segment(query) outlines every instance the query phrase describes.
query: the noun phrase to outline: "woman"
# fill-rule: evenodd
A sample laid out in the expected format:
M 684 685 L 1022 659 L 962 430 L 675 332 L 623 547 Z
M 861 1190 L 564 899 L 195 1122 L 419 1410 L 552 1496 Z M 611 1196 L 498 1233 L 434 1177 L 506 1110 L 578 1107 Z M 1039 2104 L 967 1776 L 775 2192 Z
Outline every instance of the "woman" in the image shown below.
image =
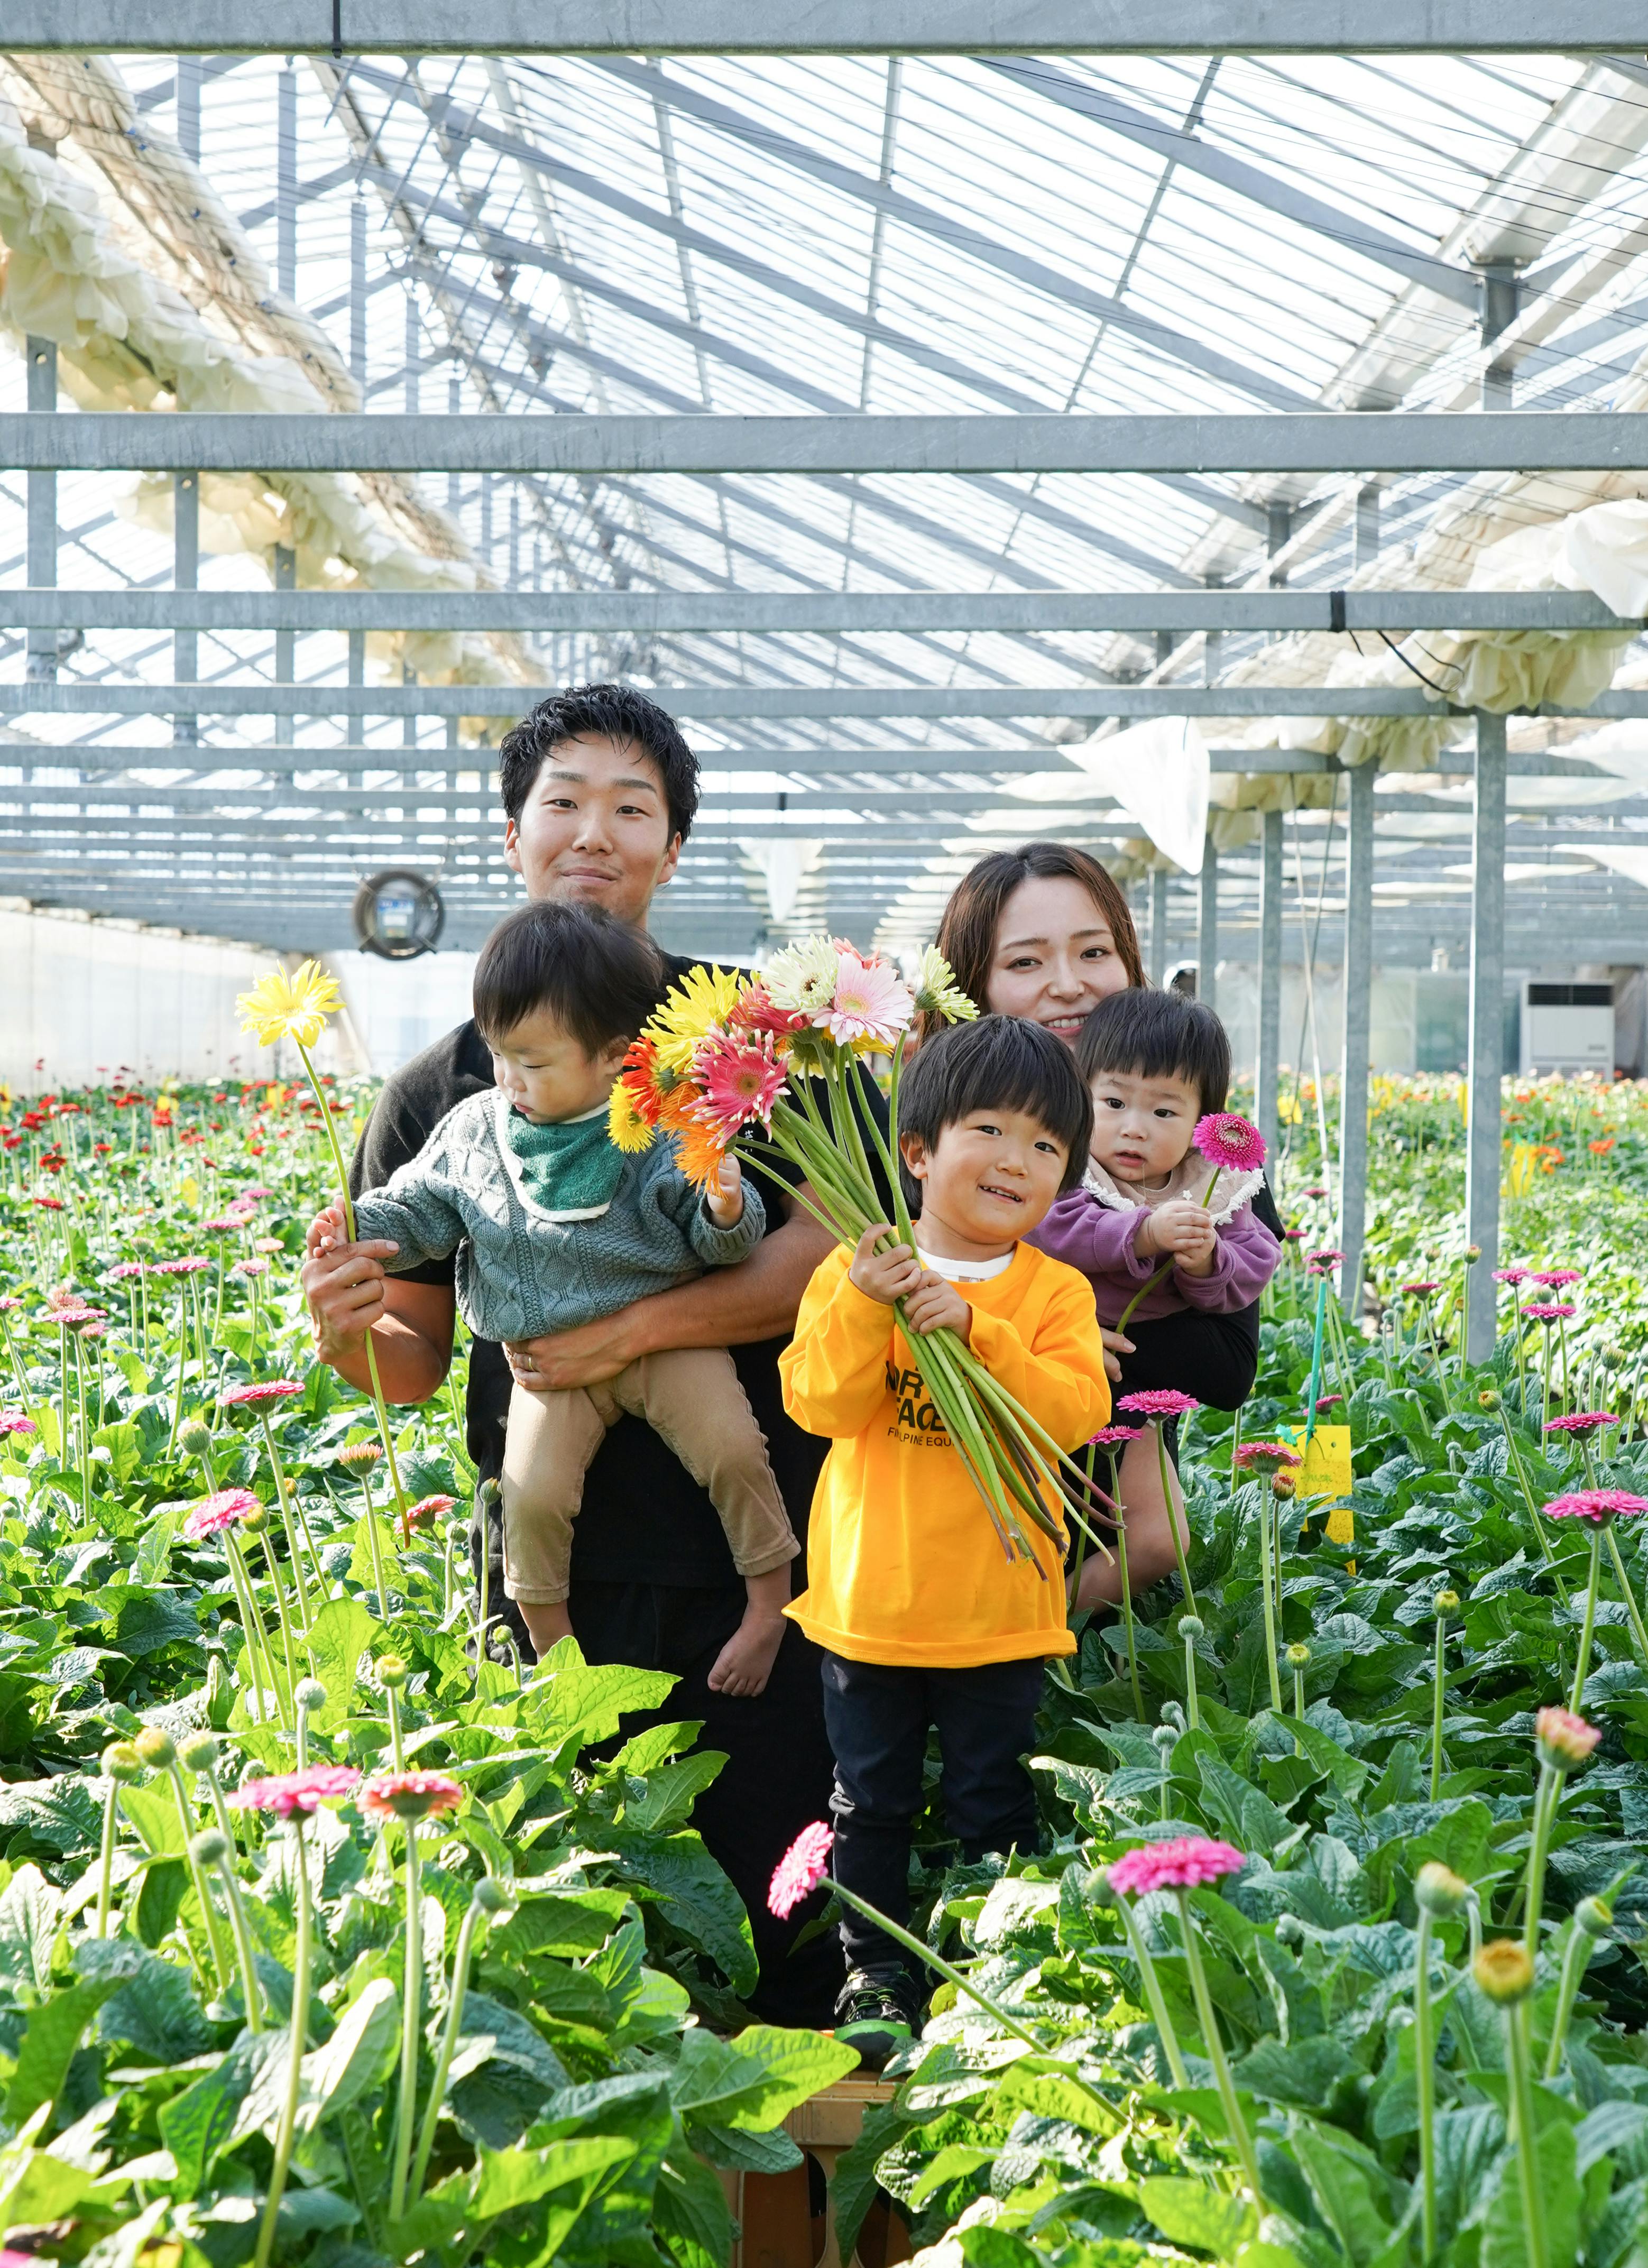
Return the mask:
M 945 909 L 937 940 L 963 990 L 989 1012 L 1028 1017 L 1072 1045 L 1088 1013 L 1111 992 L 1147 983 L 1131 913 L 1115 881 L 1093 857 L 1073 846 L 1041 841 L 986 855 L 960 880 Z M 1217 1409 L 1235 1409 L 1253 1388 L 1259 1349 L 1259 1308 L 1220 1315 L 1189 1311 L 1134 1325 L 1130 1338 L 1107 1329 L 1103 1335 L 1121 1393 L 1176 1385 Z M 1159 1580 L 1176 1564 L 1156 1447 L 1147 1433 L 1124 1453 L 1120 1477 L 1128 1521 L 1129 1572 L 1136 1588 Z M 1120 1571 L 1100 1560 L 1084 1570 L 1080 1606 L 1115 1601 Z M 1283 1228 L 1267 1187 L 1254 1201 L 1254 1211 L 1280 1239 Z M 1187 1535 L 1176 1485 L 1173 1514 Z

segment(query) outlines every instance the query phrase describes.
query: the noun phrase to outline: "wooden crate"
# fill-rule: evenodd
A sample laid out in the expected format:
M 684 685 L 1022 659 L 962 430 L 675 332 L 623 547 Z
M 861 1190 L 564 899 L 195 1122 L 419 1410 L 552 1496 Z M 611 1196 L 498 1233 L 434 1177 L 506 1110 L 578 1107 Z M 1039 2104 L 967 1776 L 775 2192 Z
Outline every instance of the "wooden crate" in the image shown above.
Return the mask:
M 808 2170 L 805 2166 L 779 2176 L 723 2173 L 721 2178 L 740 2234 L 732 2253 L 732 2268 L 887 2268 L 911 2257 L 907 2232 L 896 2215 L 877 2213 L 866 2227 L 860 2253 L 843 2264 L 837 2246 L 831 2186 L 837 2158 L 859 2137 L 866 2109 L 893 2100 L 896 2085 L 876 2078 L 853 2076 L 836 2081 L 803 2104 L 784 2122 L 787 2133 L 823 2173 L 828 2202 L 821 2223 L 811 2213 Z

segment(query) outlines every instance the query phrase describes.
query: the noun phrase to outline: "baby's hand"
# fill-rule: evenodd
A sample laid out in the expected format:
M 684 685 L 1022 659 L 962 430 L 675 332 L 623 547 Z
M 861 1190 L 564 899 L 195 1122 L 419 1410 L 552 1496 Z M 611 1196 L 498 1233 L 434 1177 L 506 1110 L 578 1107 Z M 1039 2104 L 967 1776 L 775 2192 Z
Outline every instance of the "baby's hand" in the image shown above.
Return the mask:
M 893 1233 L 888 1224 L 879 1223 L 870 1226 L 857 1241 L 848 1275 L 855 1286 L 871 1299 L 889 1306 L 915 1291 L 923 1273 L 917 1257 L 908 1246 L 896 1241 L 883 1252 L 874 1248 Z
M 306 1233 L 305 1249 L 311 1256 L 320 1256 L 349 1241 L 347 1221 L 342 1204 L 340 1199 L 332 1203 L 317 1215 Z
M 914 1290 L 905 1295 L 905 1313 L 909 1327 L 923 1336 L 947 1326 L 966 1342 L 969 1339 L 973 1309 L 955 1285 L 934 1271 L 923 1270 Z
M 721 1160 L 716 1182 L 705 1190 L 705 1205 L 715 1225 L 723 1229 L 735 1227 L 742 1218 L 744 1207 L 741 1171 L 737 1158 L 729 1152 Z
M 1203 1207 L 1184 1199 L 1174 1199 L 1155 1209 L 1151 1215 L 1151 1248 L 1165 1256 L 1171 1256 L 1181 1264 L 1194 1268 L 1200 1263 L 1211 1262 L 1217 1236 L 1210 1212 Z

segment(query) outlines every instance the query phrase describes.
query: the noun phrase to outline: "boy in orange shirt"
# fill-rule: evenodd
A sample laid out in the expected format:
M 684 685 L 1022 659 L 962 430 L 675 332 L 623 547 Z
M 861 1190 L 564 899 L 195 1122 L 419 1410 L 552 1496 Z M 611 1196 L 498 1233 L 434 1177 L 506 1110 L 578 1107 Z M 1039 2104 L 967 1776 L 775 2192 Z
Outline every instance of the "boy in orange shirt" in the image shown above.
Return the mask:
M 1090 1286 L 1076 1271 L 1022 1241 L 1085 1168 L 1092 1101 L 1063 1042 L 1026 1020 L 992 1016 L 948 1029 L 920 1049 L 901 1086 L 901 1152 L 907 1197 L 920 1206 L 916 1248 L 877 1251 L 884 1224 L 820 1265 L 803 1299 L 793 1342 L 779 1359 L 786 1410 L 805 1430 L 833 1439 L 810 1514 L 807 1589 L 785 1609 L 823 1650 L 824 1711 L 835 1762 L 834 1856 L 837 1877 L 898 1922 L 909 1920 L 909 1859 L 930 1726 L 939 1733 L 946 1820 L 968 1860 L 1034 1839 L 1034 1793 L 1021 1759 L 1032 1743 L 1045 1658 L 1071 1652 L 1060 1547 L 1026 1522 L 1035 1560 L 1009 1560 L 920 1378 L 920 1338 L 944 1325 L 960 1335 L 998 1381 L 1064 1448 L 1083 1444 L 1109 1417 L 1110 1394 Z M 837 2033 L 878 2066 L 916 2025 L 921 1991 L 894 1940 L 850 1911 L 841 1926 L 850 1972 L 837 2007 Z M 901 1299 L 915 1344 L 896 1326 L 892 1303 Z

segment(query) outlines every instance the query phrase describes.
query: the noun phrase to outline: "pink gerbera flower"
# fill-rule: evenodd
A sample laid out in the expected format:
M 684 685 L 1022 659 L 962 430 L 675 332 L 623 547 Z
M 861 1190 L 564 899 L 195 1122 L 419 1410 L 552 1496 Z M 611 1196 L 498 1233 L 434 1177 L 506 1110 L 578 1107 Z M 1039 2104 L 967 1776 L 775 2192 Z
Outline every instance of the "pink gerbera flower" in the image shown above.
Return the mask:
M 1335 1392 L 1319 1396 L 1315 1405 L 1317 1414 L 1323 1414 L 1335 1405 L 1343 1402 L 1343 1396 L 1340 1393 Z
M 1110 1447 L 1144 1438 L 1144 1428 L 1109 1425 L 1100 1429 L 1089 1438 L 1088 1446 Z
M 121 1281 L 143 1275 L 145 1271 L 145 1263 L 141 1261 L 134 1260 L 120 1263 L 106 1271 L 105 1281 L 109 1282 Z
M 1567 1708 L 1552 1705 L 1540 1709 L 1535 1719 L 1535 1736 L 1542 1760 L 1564 1771 L 1585 1764 L 1601 1740 L 1601 1731 Z
M 21 1413 L 11 1412 L 0 1412 L 0 1436 L 31 1434 L 37 1431 L 35 1422 Z
M 1276 1441 L 1254 1441 L 1242 1444 L 1234 1451 L 1233 1462 L 1243 1469 L 1269 1476 L 1299 1468 L 1304 1463 L 1302 1455 L 1288 1445 Z
M 1599 1411 L 1585 1411 L 1555 1417 L 1545 1421 L 1543 1430 L 1565 1432 L 1578 1438 L 1584 1438 L 1605 1427 L 1620 1422 L 1615 1414 Z
M 1405 1296 L 1423 1297 L 1434 1292 L 1440 1287 L 1436 1281 L 1424 1280 L 1408 1283 L 1401 1286 L 1402 1293 Z
M 1141 1389 L 1121 1398 L 1115 1403 L 1117 1410 L 1151 1418 L 1168 1419 L 1189 1415 L 1202 1406 L 1196 1398 L 1174 1388 Z
M 185 1277 L 206 1270 L 212 1265 L 211 1260 L 203 1256 L 191 1256 L 173 1259 L 153 1263 L 152 1272 L 169 1277 Z
M 442 1772 L 424 1770 L 377 1774 L 360 1791 L 359 1808 L 365 1815 L 383 1820 L 393 1818 L 412 1822 L 452 1812 L 461 1804 L 463 1791 L 459 1782 Z
M 1615 1518 L 1648 1512 L 1648 1498 L 1619 1489 L 1596 1488 L 1564 1493 L 1547 1501 L 1541 1508 L 1547 1516 L 1556 1519 L 1572 1517 L 1585 1520 L 1597 1525 L 1608 1525 Z
M 261 1277 L 268 1272 L 269 1263 L 263 1259 L 241 1259 L 233 1264 L 231 1272 L 246 1278 Z
M 322 1802 L 339 1800 L 353 1792 L 362 1778 L 357 1767 L 343 1765 L 313 1765 L 291 1772 L 253 1779 L 228 1798 L 233 1807 L 274 1812 L 283 1818 L 312 1816 Z
M 913 995 L 894 967 L 878 958 L 866 961 L 850 948 L 841 950 L 835 993 L 823 1021 L 831 1035 L 839 1044 L 850 1045 L 863 1041 L 889 1049 L 909 1027 L 914 1012 Z
M 785 1035 L 811 1028 L 811 1018 L 803 1011 L 782 1008 L 774 1002 L 765 985 L 757 982 L 743 994 L 727 1018 L 730 1029 L 765 1035 Z
M 1142 1896 L 1160 1889 L 1181 1890 L 1210 1883 L 1244 1867 L 1247 1855 L 1225 1842 L 1198 1837 L 1187 1837 L 1141 1845 L 1110 1864 L 1106 1873 L 1111 1888 L 1120 1893 Z
M 404 1522 L 408 1528 L 431 1527 L 443 1516 L 452 1510 L 457 1499 L 449 1495 L 432 1494 L 419 1500 L 407 1508 Z
M 1312 1185 L 1303 1189 L 1301 1195 L 1307 1199 L 1321 1199 L 1328 1196 L 1329 1190 L 1323 1185 Z
M 293 1381 L 249 1382 L 226 1389 L 218 1396 L 220 1406 L 231 1410 L 246 1410 L 258 1413 L 303 1391 L 301 1385 Z
M 1526 1280 L 1529 1272 L 1526 1268 L 1517 1265 L 1497 1269 L 1492 1271 L 1494 1281 L 1509 1285 L 1515 1285 Z
M 1256 1170 L 1263 1167 L 1267 1152 L 1264 1139 L 1257 1128 L 1240 1116 L 1227 1111 L 1206 1114 L 1196 1123 L 1192 1138 L 1195 1148 L 1210 1163 L 1220 1169 L 1242 1172 Z
M 1520 1311 L 1525 1317 L 1546 1324 L 1572 1318 L 1577 1311 L 1573 1305 L 1563 1303 L 1544 1303 L 1535 1302 L 1524 1304 Z
M 1336 1248 L 1321 1248 L 1306 1255 L 1306 1272 L 1320 1274 L 1330 1273 L 1345 1257 L 1343 1251 Z
M 1573 1269 L 1559 1269 L 1551 1270 L 1532 1272 L 1531 1280 L 1543 1287 L 1554 1290 L 1561 1290 L 1583 1279 L 1583 1271 Z
M 251 1490 L 236 1488 L 215 1492 L 194 1506 L 183 1522 L 183 1534 L 191 1540 L 197 1541 L 233 1527 L 251 1513 L 261 1509 L 260 1500 Z
M 775 1056 L 771 1036 L 765 1035 L 739 1040 L 717 1034 L 698 1049 L 693 1069 L 702 1086 L 702 1097 L 693 1114 L 725 1141 L 730 1141 L 742 1127 L 756 1120 L 769 1128 L 772 1107 L 784 1090 L 786 1071 Z
M 826 1876 L 834 1831 L 821 1820 L 806 1826 L 780 1860 L 772 1875 L 767 1902 L 770 1913 L 785 1919 Z

